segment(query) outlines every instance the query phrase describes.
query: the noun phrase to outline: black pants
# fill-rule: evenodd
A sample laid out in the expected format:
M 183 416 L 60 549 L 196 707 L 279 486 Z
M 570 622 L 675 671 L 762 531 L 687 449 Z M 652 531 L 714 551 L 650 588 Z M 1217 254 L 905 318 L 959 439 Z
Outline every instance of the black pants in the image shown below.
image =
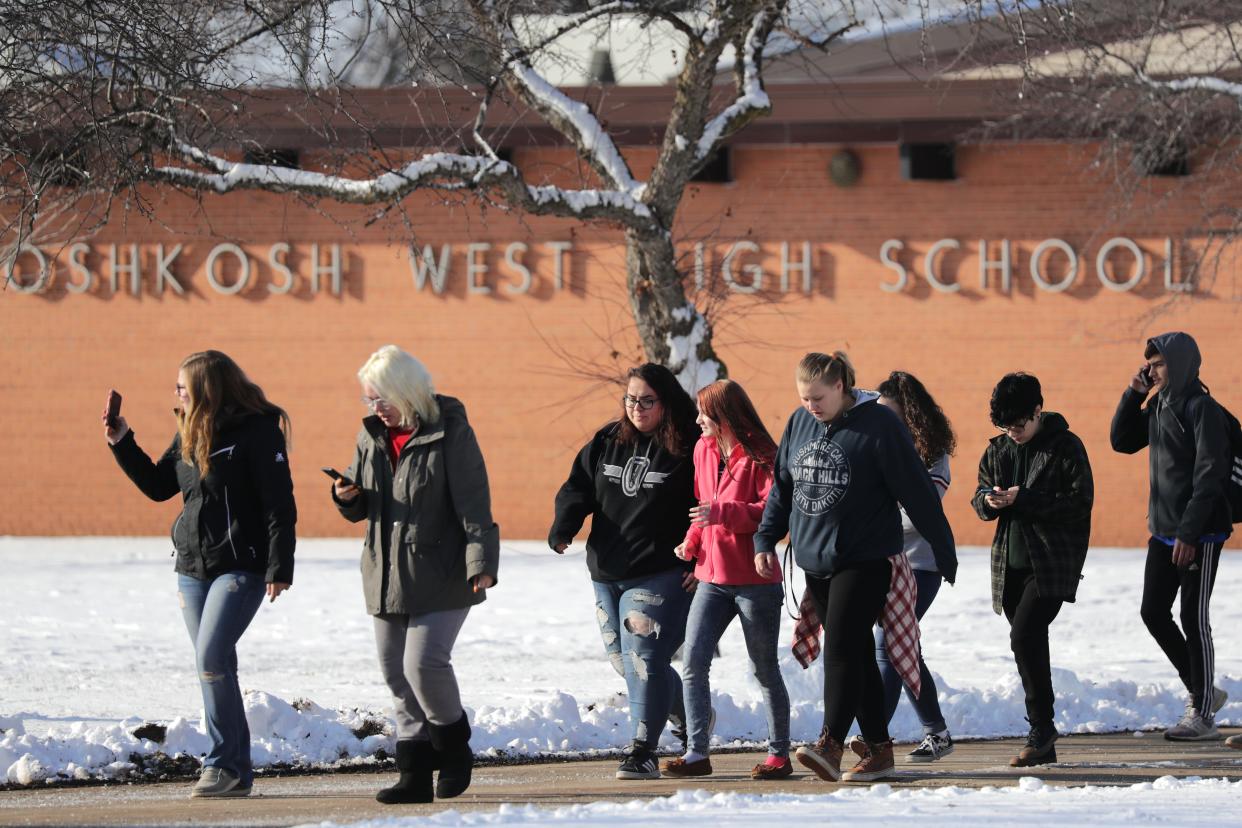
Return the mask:
M 1209 604 L 1221 552 L 1222 544 L 1218 542 L 1199 544 L 1195 559 L 1189 567 L 1179 568 L 1172 563 L 1172 548 L 1153 537 L 1149 542 L 1145 569 L 1141 616 L 1148 629 L 1175 668 L 1191 695 L 1195 709 L 1201 713 L 1210 715 L 1214 672 L 1214 651 L 1209 613 Z M 1180 589 L 1181 594 L 1180 611 L 1181 629 L 1173 619 L 1170 609 Z
M 825 580 L 808 575 L 806 581 L 819 616 L 824 626 L 824 725 L 832 737 L 843 743 L 856 717 L 864 739 L 873 743 L 889 740 L 883 684 L 875 657 L 875 646 L 872 630 L 882 611 L 890 585 L 891 565 L 887 559 L 848 566 Z
M 1051 725 L 1054 718 L 1054 694 L 1051 677 L 1049 647 L 1049 628 L 1064 603 L 1061 599 L 1041 597 L 1038 593 L 1033 572 L 1029 570 L 1006 569 L 1002 600 L 1003 610 L 1011 626 L 1010 644 L 1023 685 L 1028 719 L 1032 725 Z

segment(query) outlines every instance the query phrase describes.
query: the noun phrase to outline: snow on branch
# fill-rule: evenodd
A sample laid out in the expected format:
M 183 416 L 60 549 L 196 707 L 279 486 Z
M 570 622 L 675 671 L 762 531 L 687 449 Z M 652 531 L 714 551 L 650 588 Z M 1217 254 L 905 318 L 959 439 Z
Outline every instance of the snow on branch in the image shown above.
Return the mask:
M 1218 77 L 1203 76 L 1182 78 L 1171 80 L 1155 80 L 1144 74 L 1140 73 L 1139 78 L 1143 83 L 1154 88 L 1166 89 L 1173 92 L 1204 91 L 1225 95 L 1235 98 L 1242 107 L 1242 83 L 1227 81 Z
M 240 190 L 258 190 L 326 198 L 344 203 L 373 204 L 396 202 L 417 189 L 497 189 L 507 204 L 533 214 L 617 221 L 628 226 L 647 227 L 653 222 L 649 208 L 629 192 L 610 190 L 577 190 L 526 184 L 516 166 L 493 158 L 446 153 L 431 153 L 395 170 L 371 178 L 356 179 L 285 167 L 232 162 L 181 142 L 176 146 L 184 158 L 203 169 L 164 165 L 151 171 L 151 179 L 222 194 Z
M 771 101 L 763 88 L 760 67 L 764 46 L 775 20 L 775 12 L 766 6 L 755 15 L 746 37 L 741 58 L 743 69 L 740 80 L 737 99 L 707 123 L 697 145 L 697 159 L 701 161 L 709 156 L 723 138 L 755 118 L 771 110 Z

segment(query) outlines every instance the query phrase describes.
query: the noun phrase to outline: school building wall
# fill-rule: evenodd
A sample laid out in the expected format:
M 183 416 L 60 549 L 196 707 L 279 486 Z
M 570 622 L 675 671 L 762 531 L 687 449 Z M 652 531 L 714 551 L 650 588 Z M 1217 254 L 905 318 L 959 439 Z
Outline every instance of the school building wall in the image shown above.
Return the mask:
M 258 193 L 203 197 L 150 192 L 155 220 L 120 210 L 80 247 L 41 242 L 51 283 L 27 294 L 39 277 L 39 258 L 27 250 L 0 299 L 0 457 L 0 535 L 155 535 L 167 533 L 178 508 L 147 501 L 114 465 L 98 417 L 108 388 L 118 388 L 140 445 L 156 456 L 173 437 L 173 386 L 181 357 L 206 347 L 227 351 L 293 418 L 291 457 L 303 536 L 356 536 L 360 531 L 338 517 L 319 466 L 349 464 L 362 409 L 355 371 L 377 346 L 395 342 L 427 363 L 440 391 L 464 400 L 488 463 L 496 518 L 507 539 L 544 538 L 554 496 L 577 450 L 598 426 L 618 413 L 620 389 L 587 376 L 592 370 L 618 374 L 641 357 L 625 299 L 621 232 L 562 219 L 536 218 L 418 195 L 377 221 L 375 208 L 309 207 L 295 199 Z M 1062 412 L 1087 445 L 1095 476 L 1094 546 L 1135 546 L 1145 543 L 1147 456 L 1117 456 L 1108 445 L 1109 420 L 1123 388 L 1140 363 L 1145 337 L 1173 328 L 1192 332 L 1204 353 L 1203 380 L 1233 410 L 1242 410 L 1238 270 L 1227 254 L 1206 271 L 1213 277 L 1192 296 L 1166 286 L 1166 272 L 1175 289 L 1205 245 L 1197 235 L 1210 182 L 1151 180 L 1124 210 L 1105 175 L 1090 171 L 1093 148 L 1049 142 L 959 146 L 956 182 L 903 181 L 895 144 L 855 147 L 863 175 L 851 189 L 831 184 L 827 165 L 838 146 L 736 146 L 732 183 L 692 186 L 680 210 L 678 234 L 690 284 L 695 280 L 695 245 L 702 243 L 703 283 L 720 285 L 727 257 L 737 286 L 720 308 L 715 342 L 732 376 L 747 388 L 775 436 L 796 404 L 792 369 L 805 350 L 846 349 L 867 388 L 899 368 L 921 377 L 957 428 L 959 444 L 945 506 L 960 544 L 988 544 L 993 530 L 969 508 L 978 460 L 994 429 L 987 419 L 990 390 L 1002 373 L 1025 369 L 1041 378 L 1048 409 Z M 531 180 L 563 177 L 578 164 L 567 151 L 531 148 L 514 158 Z M 434 291 L 430 271 L 417 288 L 406 248 L 410 241 L 439 255 L 450 245 L 442 294 Z M 999 264 L 980 285 L 980 239 L 995 264 L 1009 242 L 1011 283 L 1006 291 Z M 225 293 L 240 279 L 239 252 L 250 262 L 249 282 L 237 294 Z M 1078 257 L 1078 274 L 1066 290 L 1054 290 L 1069 277 L 1065 245 Z M 640 147 L 626 152 L 640 174 L 652 151 Z M 1134 249 L 1142 254 L 1144 275 L 1131 290 L 1113 289 L 1137 276 Z M 340 255 L 340 294 L 333 293 L 331 255 Z M 1030 261 L 1039 247 L 1042 286 L 1031 276 Z M 1097 253 L 1108 245 L 1102 268 L 1111 286 L 1097 276 Z M 810 251 L 810 291 L 803 283 L 805 249 Z M 311 279 L 317 252 L 320 270 L 317 293 Z M 217 286 L 203 272 L 211 255 Z M 929 250 L 936 281 L 925 276 Z

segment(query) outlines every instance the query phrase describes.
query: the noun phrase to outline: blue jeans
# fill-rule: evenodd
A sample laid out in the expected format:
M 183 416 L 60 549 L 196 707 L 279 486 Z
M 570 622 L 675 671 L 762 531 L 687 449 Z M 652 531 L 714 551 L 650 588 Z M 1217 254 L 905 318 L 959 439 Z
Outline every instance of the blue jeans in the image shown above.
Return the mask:
M 717 643 L 735 616 L 739 616 L 753 675 L 761 686 L 766 706 L 770 754 L 785 757 L 789 751 L 790 703 L 778 662 L 778 638 L 784 594 L 782 584 L 722 585 L 700 582 L 692 600 L 687 626 L 684 674 L 686 711 L 690 751 L 701 754 L 708 754 L 710 703 L 709 672 Z
M 613 582 L 593 581 L 596 599 L 597 615 L 604 644 L 612 666 L 625 678 L 629 700 L 632 738 L 634 742 L 654 750 L 669 718 L 685 720 L 681 678 L 670 664 L 673 655 L 683 642 L 690 595 L 682 586 L 685 571 L 679 569 Z
M 184 621 L 194 647 L 203 701 L 207 732 L 213 746 L 203 761 L 204 767 L 216 767 L 229 770 L 238 776 L 241 787 L 249 787 L 254 781 L 250 753 L 250 736 L 237 674 L 236 644 L 259 609 L 266 590 L 263 576 L 255 573 L 237 571 L 223 574 L 209 580 L 201 580 L 182 574 L 178 574 L 178 586 Z
M 919 664 L 921 679 L 921 691 L 917 699 L 907 687 L 906 695 L 919 718 L 925 734 L 937 733 L 947 729 L 938 701 L 938 691 L 930 672 L 922 657 L 922 647 L 920 642 Z M 879 667 L 884 688 L 887 722 L 893 718 L 901 693 L 903 683 L 899 673 L 889 660 L 886 653 L 883 628 L 877 625 L 874 629 L 876 648 L 876 660 Z M 912 570 L 917 584 L 916 616 L 920 621 L 938 594 L 942 581 L 940 573 L 918 570 Z

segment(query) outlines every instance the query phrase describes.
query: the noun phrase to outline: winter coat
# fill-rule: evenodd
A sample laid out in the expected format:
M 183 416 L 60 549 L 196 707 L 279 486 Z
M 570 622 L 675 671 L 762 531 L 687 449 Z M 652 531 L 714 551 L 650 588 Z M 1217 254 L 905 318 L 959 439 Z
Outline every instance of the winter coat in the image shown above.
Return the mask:
M 1148 340 L 1165 357 L 1169 383 L 1143 408 L 1144 395 L 1127 387 L 1112 420 L 1110 435 L 1113 450 L 1130 455 L 1149 447 L 1149 492 L 1148 525 L 1151 535 L 1178 539 L 1195 546 L 1204 536 L 1231 534 L 1232 518 L 1226 495 L 1232 456 L 1224 415 L 1219 405 L 1208 395 L 1199 381 L 1200 353 L 1194 339 L 1183 333 L 1169 333 Z
M 851 564 L 888 558 L 903 551 L 903 530 L 899 504 L 904 507 L 914 526 L 931 545 L 941 575 L 952 584 L 957 568 L 955 544 L 936 489 L 904 423 L 892 411 L 876 402 L 878 394 L 859 390 L 855 404 L 830 423 L 822 423 L 801 407 L 791 415 L 782 437 L 775 464 L 774 481 L 755 540 L 755 552 L 771 552 L 788 531 L 797 564 L 813 576 L 824 578 Z
M 268 584 L 293 582 L 296 510 L 285 440 L 277 415 L 261 414 L 226 415 L 221 416 L 211 446 L 210 471 L 204 477 L 181 457 L 181 441 L 179 433 L 158 461 L 153 461 L 138 445 L 131 429 L 111 449 L 117 463 L 142 492 L 154 501 L 165 501 L 180 493 L 184 501 L 171 531 L 178 572 L 204 581 L 234 570 L 262 574 Z
M 723 473 L 720 468 L 720 452 L 716 438 L 701 437 L 693 450 L 695 494 L 698 501 L 710 503 L 708 526 L 692 524 L 685 535 L 686 550 L 696 561 L 694 573 L 698 580 L 721 585 L 747 585 L 782 582 L 779 565 L 771 578 L 762 578 L 755 569 L 753 533 L 757 530 L 772 483 L 771 472 L 751 459 L 740 444 L 734 444 Z
M 670 454 L 652 437 L 640 435 L 632 443 L 617 440 L 619 423 L 613 422 L 601 429 L 575 458 L 568 478 L 555 496 L 555 517 L 547 539 L 551 547 L 571 542 L 589 515 L 593 521 L 586 545 L 588 569 L 594 581 L 609 582 L 645 576 L 688 565 L 674 556 L 673 549 L 682 542 L 689 525 L 689 509 L 696 504 L 693 489 L 693 466 L 689 448 L 697 438 L 692 434 L 681 435 L 685 453 Z
M 362 489 L 357 497 L 345 503 L 335 499 L 341 514 L 350 522 L 368 521 L 361 559 L 365 607 L 370 614 L 416 614 L 469 607 L 485 600 L 485 591 L 473 592 L 471 579 L 481 574 L 497 578 L 499 551 L 499 528 L 492 518 L 488 480 L 484 460 L 462 403 L 452 397 L 435 395 L 441 412 L 437 421 L 424 423 L 405 445 L 394 468 L 389 453 L 387 429 L 376 415 L 366 417 L 357 438 L 355 457 L 346 475 Z
M 998 522 L 991 549 L 991 583 L 994 612 L 1001 614 L 1010 531 L 1017 532 L 1030 558 L 1039 597 L 1074 601 L 1088 549 L 1094 492 L 1092 475 L 1086 449 L 1059 413 L 1043 412 L 1038 431 L 1024 449 L 1028 452 L 1025 476 L 1016 480 L 1020 446 L 1004 433 L 992 438 L 979 463 L 978 487 L 971 501 L 981 520 Z M 989 506 L 984 497 L 997 486 L 1007 489 L 1016 485 L 1020 488 L 1013 504 L 998 510 Z

